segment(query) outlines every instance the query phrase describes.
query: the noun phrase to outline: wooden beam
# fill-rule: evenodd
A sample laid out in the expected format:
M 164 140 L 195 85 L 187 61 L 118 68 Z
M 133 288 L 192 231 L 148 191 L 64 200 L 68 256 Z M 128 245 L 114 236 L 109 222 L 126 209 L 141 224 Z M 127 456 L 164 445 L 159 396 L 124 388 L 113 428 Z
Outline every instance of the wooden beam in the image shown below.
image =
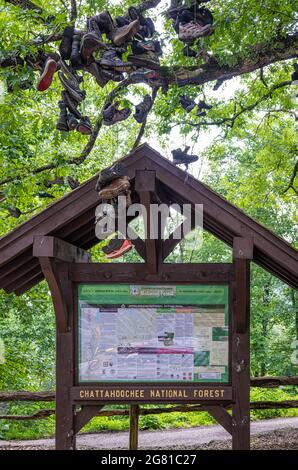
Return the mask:
M 227 412 L 225 408 L 221 406 L 208 406 L 210 407 L 205 407 L 205 411 L 207 411 L 220 425 L 224 427 L 224 429 L 232 435 L 232 419 L 231 415 Z
M 80 411 L 74 414 L 74 433 L 77 434 L 81 429 L 83 427 L 95 416 L 97 416 L 104 407 L 104 405 L 101 406 L 99 405 L 95 406 L 82 406 Z
M 152 274 L 157 272 L 158 263 L 157 260 L 157 249 L 156 240 L 150 236 L 158 232 L 154 230 L 153 224 L 151 204 L 151 195 L 150 193 L 155 191 L 155 172 L 143 170 L 144 171 L 136 171 L 135 182 L 135 189 L 138 193 L 140 198 L 140 202 L 142 206 L 142 213 L 144 221 L 145 231 L 145 237 L 146 259 L 147 271 Z
M 50 236 L 34 236 L 33 255 L 39 258 L 43 257 L 48 258 L 54 258 L 61 261 L 70 262 L 86 262 L 90 261 L 90 254 L 78 247 L 64 241 L 56 237 Z
M 130 405 L 130 417 L 129 438 L 129 450 L 138 450 L 138 434 L 139 428 L 138 430 L 139 424 L 139 405 Z
M 251 250 L 250 241 L 237 239 L 234 248 L 234 260 L 235 280 L 233 284 L 233 297 L 234 307 L 232 315 L 232 383 L 235 395 L 235 402 L 232 407 L 232 418 L 233 422 L 232 437 L 232 445 L 234 450 L 248 450 L 250 447 L 250 347 L 249 342 L 250 296 L 250 258 Z
M 52 258 L 41 257 L 39 259 L 42 271 L 46 279 L 50 289 L 55 312 L 57 329 L 61 333 L 66 333 L 68 330 L 68 314 L 67 307 L 60 276 L 58 273 L 57 264 Z
M 158 273 L 152 274 L 145 271 L 143 263 L 71 263 L 69 275 L 71 280 L 75 282 L 99 282 L 103 283 L 112 282 L 133 283 L 144 282 L 191 283 L 199 282 L 203 284 L 213 283 L 214 284 L 220 284 L 227 283 L 233 279 L 233 267 L 232 263 L 178 263 L 176 264 L 166 263 L 160 266 Z

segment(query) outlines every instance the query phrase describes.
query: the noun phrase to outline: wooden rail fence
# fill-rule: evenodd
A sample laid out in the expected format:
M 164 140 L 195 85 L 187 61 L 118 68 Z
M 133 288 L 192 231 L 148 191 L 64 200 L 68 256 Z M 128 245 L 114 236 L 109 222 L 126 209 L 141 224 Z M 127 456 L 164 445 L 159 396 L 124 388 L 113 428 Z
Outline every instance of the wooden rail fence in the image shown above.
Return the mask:
M 12 392 L 0 391 L 0 402 L 16 402 L 20 401 L 29 402 L 51 402 L 55 401 L 55 391 L 34 392 L 24 391 Z M 251 378 L 250 383 L 251 387 L 266 388 L 276 388 L 282 386 L 298 386 L 298 376 L 294 376 L 290 377 L 286 376 L 274 377 L 269 376 L 267 377 L 255 377 Z M 149 408 L 139 407 L 138 415 L 151 415 L 163 413 L 180 412 L 193 412 L 206 411 L 205 405 L 174 405 L 176 406 L 165 407 Z M 298 400 L 287 400 L 285 401 L 258 401 L 250 403 L 250 410 L 277 409 L 283 409 L 298 408 Z M 0 415 L 0 419 L 15 420 L 20 420 L 43 419 L 55 414 L 55 409 L 42 409 L 30 415 Z M 114 416 L 130 416 L 130 408 L 126 409 L 107 409 L 99 410 L 98 415 L 107 417 Z M 228 404 L 226 408 L 231 407 Z

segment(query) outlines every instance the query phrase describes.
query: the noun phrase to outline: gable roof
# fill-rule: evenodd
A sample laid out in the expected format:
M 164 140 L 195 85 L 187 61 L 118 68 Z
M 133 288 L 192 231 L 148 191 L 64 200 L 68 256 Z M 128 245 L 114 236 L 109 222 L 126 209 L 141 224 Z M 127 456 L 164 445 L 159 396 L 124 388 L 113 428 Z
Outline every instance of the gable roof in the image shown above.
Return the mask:
M 143 144 L 129 154 L 121 160 L 129 177 L 133 180 L 136 170 L 154 170 L 160 185 L 162 202 L 173 202 L 193 204 L 203 204 L 204 210 L 204 228 L 232 247 L 234 237 L 251 237 L 254 241 L 253 261 L 261 266 L 288 284 L 294 287 L 298 287 L 298 252 L 290 244 L 256 221 L 191 175 L 185 178 L 185 172 L 178 168 L 171 162 L 162 156 L 147 144 Z M 94 217 L 95 209 L 99 202 L 97 193 L 94 189 L 97 178 L 97 174 L 76 189 L 50 205 L 44 210 L 0 239 L 0 287 L 9 293 L 21 294 L 42 280 L 43 276 L 38 259 L 33 257 L 32 251 L 33 245 L 33 236 L 38 235 L 49 235 L 56 236 L 81 248 L 88 249 L 98 242 L 94 229 Z

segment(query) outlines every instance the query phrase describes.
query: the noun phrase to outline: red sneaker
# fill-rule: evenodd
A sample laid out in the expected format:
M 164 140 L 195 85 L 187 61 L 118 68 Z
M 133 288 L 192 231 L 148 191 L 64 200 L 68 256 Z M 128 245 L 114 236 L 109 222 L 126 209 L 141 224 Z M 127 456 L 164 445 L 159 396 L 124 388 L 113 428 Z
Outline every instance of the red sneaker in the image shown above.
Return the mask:
M 47 90 L 50 86 L 52 82 L 55 71 L 56 73 L 57 67 L 57 63 L 53 58 L 49 57 L 48 57 L 45 63 L 37 86 L 37 90 L 39 91 L 43 91 Z
M 119 239 L 118 237 L 114 237 L 105 247 L 103 247 L 102 251 L 106 254 L 106 258 L 109 259 L 115 259 L 120 257 L 132 249 L 133 245 L 131 241 L 127 239 Z

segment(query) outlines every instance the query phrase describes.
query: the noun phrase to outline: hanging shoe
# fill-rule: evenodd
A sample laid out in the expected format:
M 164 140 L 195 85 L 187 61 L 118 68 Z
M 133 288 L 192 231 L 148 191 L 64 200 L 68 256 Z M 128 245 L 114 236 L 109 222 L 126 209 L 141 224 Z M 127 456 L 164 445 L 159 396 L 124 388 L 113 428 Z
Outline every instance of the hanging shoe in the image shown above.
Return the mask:
M 142 102 L 135 107 L 135 112 L 134 116 L 133 116 L 138 123 L 142 123 L 145 121 L 148 114 L 152 106 L 152 99 L 150 95 L 145 95 L 145 96 Z
M 185 95 L 180 95 L 179 97 L 179 101 L 184 110 L 188 113 L 189 113 L 195 108 L 196 104 L 193 100 Z
M 188 42 L 193 40 L 197 38 L 209 35 L 212 30 L 210 24 L 208 24 L 204 26 L 199 25 L 198 23 L 191 22 L 185 24 L 179 23 L 179 32 L 178 36 L 181 41 Z
M 53 77 L 57 69 L 57 63 L 52 57 L 48 56 L 44 63 L 43 67 L 41 71 L 41 75 L 37 85 L 37 90 L 42 92 L 48 89 L 52 83 Z
M 81 44 L 81 56 L 84 62 L 87 64 L 90 62 L 90 59 L 94 51 L 101 49 L 105 49 L 106 47 L 105 43 L 102 40 L 101 34 L 98 34 L 98 32 L 91 30 L 83 36 Z M 91 21 L 89 24 L 93 24 Z
M 184 56 L 189 57 L 197 57 L 197 52 L 189 47 L 187 44 L 183 49 L 182 52 Z
M 99 62 L 102 67 L 108 68 L 122 72 L 131 72 L 133 69 L 133 64 L 130 62 L 122 62 L 122 61 L 118 56 L 116 51 L 114 50 L 109 50 L 105 52 Z
M 106 185 L 112 181 L 123 176 L 124 176 L 124 168 L 122 164 L 120 163 L 115 163 L 115 164 L 102 170 L 99 174 L 97 182 L 95 188 L 96 191 L 98 191 L 104 187 Z
M 60 100 L 58 103 L 58 105 L 60 109 L 60 115 L 58 121 L 56 125 L 56 129 L 60 131 L 67 132 L 69 131 L 68 118 L 66 104 L 64 100 Z
M 139 30 L 136 35 L 136 37 L 141 37 L 139 38 L 144 39 L 147 37 L 152 37 L 155 31 L 155 27 L 153 22 L 151 18 L 145 18 L 139 11 L 136 7 L 129 7 L 128 10 L 128 16 L 131 21 L 138 20 L 140 25 Z
M 194 8 L 193 11 L 194 17 L 199 24 L 203 26 L 207 25 L 208 24 L 212 25 L 214 21 L 213 15 L 212 14 L 210 10 L 206 8 L 198 8 L 200 9 Z
M 80 182 L 76 179 L 72 178 L 71 176 L 67 176 L 67 182 L 70 188 L 73 190 L 80 186 Z
M 72 44 L 74 32 L 74 26 L 66 26 L 62 34 L 62 39 L 60 43 L 59 48 L 60 55 L 63 60 L 69 60 L 71 55 L 72 48 Z
M 123 74 L 115 70 L 111 70 L 103 69 L 100 65 L 100 61 L 96 61 L 85 67 L 86 70 L 94 76 L 99 86 L 103 88 L 109 81 L 121 82 L 120 81 L 124 80 L 124 78 Z
M 72 67 L 76 69 L 82 68 L 83 64 L 80 52 L 81 44 L 81 38 L 80 34 L 74 34 L 72 43 L 72 47 L 70 59 Z
M 87 116 L 83 116 L 78 123 L 76 130 L 82 134 L 87 135 L 93 134 L 92 133 L 92 126 L 90 120 Z
M 131 73 L 129 76 L 133 83 L 145 83 L 149 85 L 154 88 L 155 87 L 162 87 L 163 85 L 163 80 L 161 76 L 157 72 L 153 70 L 149 70 L 145 68 L 139 68 L 139 69 Z
M 291 76 L 292 81 L 292 85 L 298 85 L 298 63 L 294 63 L 293 65 L 294 69 L 294 71 Z
M 128 56 L 128 60 L 138 67 L 141 67 L 154 70 L 158 70 L 160 67 L 159 59 L 155 52 L 151 52 L 149 51 L 142 54 L 134 55 L 130 55 Z
M 187 153 L 189 149 L 189 147 L 186 147 L 184 151 L 179 148 L 175 150 L 172 151 L 173 163 L 176 165 L 184 164 L 187 166 L 191 163 L 195 162 L 198 160 L 198 156 L 194 155 L 188 155 Z
M 79 122 L 77 118 L 76 118 L 74 114 L 70 113 L 68 115 L 68 125 L 69 131 L 73 131 L 77 129 L 78 122 Z
M 59 72 L 58 75 L 61 82 L 64 88 L 74 100 L 78 103 L 82 102 L 85 99 L 86 95 L 86 91 L 84 90 L 80 90 L 78 83 L 75 87 L 74 84 L 74 79 L 73 81 L 64 76 L 62 72 Z
M 128 108 L 118 109 L 119 103 L 117 102 L 115 103 L 111 103 L 107 104 L 103 112 L 103 122 L 106 126 L 110 126 L 115 124 L 116 123 L 127 119 L 131 113 L 131 110 Z
M 122 239 L 117 236 L 114 237 L 114 238 L 110 240 L 108 244 L 102 248 L 102 250 L 105 254 L 107 259 L 114 259 L 118 258 L 122 256 L 133 248 L 133 245 L 131 241 L 127 239 Z
M 132 53 L 135 55 L 139 55 L 148 52 L 156 53 L 156 55 L 161 56 L 162 54 L 161 45 L 160 47 L 160 42 L 156 40 L 149 40 L 139 41 L 133 40 L 132 45 Z
M 76 101 L 71 97 L 67 91 L 62 91 L 61 95 L 62 95 L 63 100 L 65 103 L 69 111 L 78 119 L 82 118 L 81 117 L 81 114 L 79 110 L 77 109 L 78 107 L 78 102 Z
M 139 20 L 135 20 L 130 23 L 129 24 L 119 28 L 115 28 L 109 33 L 108 38 L 112 40 L 112 41 L 116 46 L 120 46 L 130 41 L 135 35 L 138 32 L 139 28 Z
M 130 189 L 130 181 L 128 177 L 126 176 L 122 176 L 122 177 L 115 179 L 114 179 L 109 183 L 104 186 L 98 193 L 98 196 L 103 200 L 111 200 L 116 198 Z

